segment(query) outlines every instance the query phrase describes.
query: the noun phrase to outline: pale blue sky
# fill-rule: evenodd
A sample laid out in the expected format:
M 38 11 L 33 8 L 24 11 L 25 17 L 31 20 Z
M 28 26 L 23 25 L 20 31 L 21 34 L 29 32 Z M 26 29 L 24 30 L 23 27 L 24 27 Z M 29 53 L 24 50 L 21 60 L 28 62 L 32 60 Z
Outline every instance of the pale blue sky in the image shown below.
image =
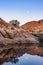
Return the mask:
M 43 0 L 0 0 L 0 18 L 1 16 L 4 20 L 9 21 L 13 19 L 18 19 L 20 22 L 22 24 L 28 21 L 32 20 L 36 20 L 43 19 Z

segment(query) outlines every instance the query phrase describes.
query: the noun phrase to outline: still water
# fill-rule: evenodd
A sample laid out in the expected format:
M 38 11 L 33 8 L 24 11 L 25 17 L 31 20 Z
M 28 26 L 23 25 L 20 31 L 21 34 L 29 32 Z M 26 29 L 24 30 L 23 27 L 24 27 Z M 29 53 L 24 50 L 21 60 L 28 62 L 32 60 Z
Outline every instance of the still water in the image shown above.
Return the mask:
M 17 58 L 13 58 L 12 60 L 8 62 L 5 62 L 1 65 L 43 65 L 43 57 L 40 56 L 27 54 L 26 53 L 21 56 Z

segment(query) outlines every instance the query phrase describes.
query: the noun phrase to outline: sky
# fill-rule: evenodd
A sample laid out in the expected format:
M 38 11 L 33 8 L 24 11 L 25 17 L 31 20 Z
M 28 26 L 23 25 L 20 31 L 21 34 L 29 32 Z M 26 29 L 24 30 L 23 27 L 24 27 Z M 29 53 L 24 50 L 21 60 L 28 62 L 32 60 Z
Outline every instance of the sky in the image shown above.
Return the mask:
M 19 22 L 20 20 L 21 25 L 27 22 L 32 20 L 36 20 L 43 19 L 43 0 L 0 0 L 0 17 L 4 19 L 4 20 L 8 22 L 13 19 L 15 20 L 16 18 Z

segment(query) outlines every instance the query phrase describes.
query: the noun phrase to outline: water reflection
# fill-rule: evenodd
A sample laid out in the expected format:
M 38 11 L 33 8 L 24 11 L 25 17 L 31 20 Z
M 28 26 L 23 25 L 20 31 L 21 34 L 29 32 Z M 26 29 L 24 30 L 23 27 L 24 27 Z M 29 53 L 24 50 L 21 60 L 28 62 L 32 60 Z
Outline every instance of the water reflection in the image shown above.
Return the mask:
M 11 62 L 16 64 L 19 60 L 18 58 L 13 58 L 11 61 Z
M 5 62 L 1 65 L 43 65 L 43 57 L 42 57 L 35 55 L 25 54 L 22 56 L 17 58 L 13 58 L 12 60 L 8 62 Z
M 24 46 L 26 47 L 23 46 L 21 47 L 17 47 L 11 48 L 6 50 L 5 48 L 4 52 L 2 49 L 2 52 L 0 54 L 0 65 L 43 65 L 43 57 L 40 57 L 43 56 L 43 48 L 35 47 L 28 47 Z M 31 53 L 32 55 L 30 55 Z M 2 59 L 1 57 L 2 55 Z M 34 54 L 35 55 L 33 55 L 33 54 Z M 38 56 L 37 57 L 37 55 L 38 55 Z M 40 55 L 41 56 L 39 56 L 39 55 Z

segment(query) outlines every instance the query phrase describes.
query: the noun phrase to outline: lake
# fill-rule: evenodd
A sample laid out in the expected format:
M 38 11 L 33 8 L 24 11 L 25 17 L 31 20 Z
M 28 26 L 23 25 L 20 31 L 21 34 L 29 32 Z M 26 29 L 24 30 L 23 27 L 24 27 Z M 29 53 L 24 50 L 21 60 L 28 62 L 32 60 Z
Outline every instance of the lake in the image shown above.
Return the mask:
M 11 59 L 13 60 L 7 62 L 3 62 L 3 64 L 1 65 L 43 65 L 43 57 L 35 55 L 31 55 L 26 53 L 21 56 L 16 58 Z

